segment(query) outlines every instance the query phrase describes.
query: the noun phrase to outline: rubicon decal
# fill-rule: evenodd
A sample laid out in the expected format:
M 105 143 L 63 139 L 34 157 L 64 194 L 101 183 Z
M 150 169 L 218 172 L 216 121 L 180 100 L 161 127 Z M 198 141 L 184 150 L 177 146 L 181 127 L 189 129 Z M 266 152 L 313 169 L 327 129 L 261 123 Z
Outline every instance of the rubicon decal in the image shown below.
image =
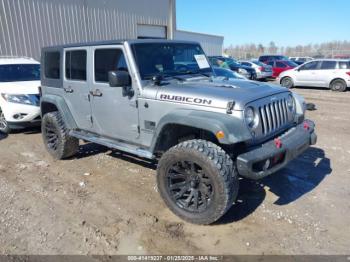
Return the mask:
M 178 102 L 182 102 L 198 104 L 206 105 L 210 105 L 212 104 L 212 100 L 199 98 L 189 97 L 181 96 L 177 96 L 165 94 L 161 94 L 160 97 L 161 100 L 165 100 Z

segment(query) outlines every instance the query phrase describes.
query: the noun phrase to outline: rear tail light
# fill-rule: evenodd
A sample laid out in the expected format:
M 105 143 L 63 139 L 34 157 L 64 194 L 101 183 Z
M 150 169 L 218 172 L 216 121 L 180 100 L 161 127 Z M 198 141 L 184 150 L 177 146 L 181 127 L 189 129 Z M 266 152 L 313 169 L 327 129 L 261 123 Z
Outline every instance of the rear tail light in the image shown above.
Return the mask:
M 264 71 L 264 67 L 260 66 L 262 67 L 259 67 L 260 72 L 261 71 Z
M 348 74 L 350 77 L 350 72 L 345 73 Z

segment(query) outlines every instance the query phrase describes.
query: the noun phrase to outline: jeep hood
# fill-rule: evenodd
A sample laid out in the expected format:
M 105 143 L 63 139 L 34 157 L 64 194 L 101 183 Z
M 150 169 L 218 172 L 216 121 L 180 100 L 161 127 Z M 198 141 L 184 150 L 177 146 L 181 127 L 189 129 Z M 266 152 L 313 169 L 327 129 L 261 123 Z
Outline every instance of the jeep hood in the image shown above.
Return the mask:
M 289 92 L 288 89 L 279 86 L 266 84 L 253 81 L 241 80 L 232 80 L 228 81 L 224 80 L 206 80 L 194 81 L 196 80 L 189 81 L 189 80 L 182 82 L 173 80 L 160 86 L 156 95 L 156 100 L 161 100 L 187 104 L 201 105 L 218 108 L 227 108 L 227 103 L 234 101 L 235 105 L 234 110 L 243 110 L 248 103 L 266 97 L 271 96 L 285 92 Z
M 40 81 L 23 81 L 21 82 L 0 82 L 0 93 L 13 94 L 39 94 L 39 91 Z

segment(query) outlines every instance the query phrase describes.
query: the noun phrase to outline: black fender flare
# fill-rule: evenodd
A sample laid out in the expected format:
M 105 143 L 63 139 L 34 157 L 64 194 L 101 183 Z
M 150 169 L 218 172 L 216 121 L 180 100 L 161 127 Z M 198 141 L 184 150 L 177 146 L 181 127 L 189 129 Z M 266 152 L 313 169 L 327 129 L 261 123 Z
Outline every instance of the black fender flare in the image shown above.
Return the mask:
M 247 126 L 246 126 L 243 118 L 239 118 L 232 115 L 215 112 L 194 110 L 188 109 L 178 109 L 169 113 L 162 117 L 157 126 L 152 142 L 151 147 L 151 151 L 154 152 L 156 146 L 159 138 L 163 130 L 167 125 L 172 124 L 176 124 L 191 127 L 208 131 L 215 135 L 220 131 L 224 132 L 225 136 L 224 138 L 218 139 L 219 143 L 227 145 L 234 144 L 252 139 L 252 136 Z

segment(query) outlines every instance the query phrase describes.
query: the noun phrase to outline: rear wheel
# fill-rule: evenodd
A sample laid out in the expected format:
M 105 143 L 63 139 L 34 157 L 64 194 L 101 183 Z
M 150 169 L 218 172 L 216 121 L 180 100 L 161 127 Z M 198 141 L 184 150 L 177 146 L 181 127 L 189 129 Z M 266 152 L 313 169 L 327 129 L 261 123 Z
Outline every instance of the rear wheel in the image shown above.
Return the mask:
M 342 92 L 346 91 L 347 87 L 347 86 L 345 81 L 341 79 L 337 79 L 333 81 L 332 81 L 330 85 L 330 89 L 333 91 Z
M 284 77 L 281 81 L 281 84 L 282 86 L 287 88 L 290 89 L 294 87 L 294 84 L 292 78 L 288 77 Z
M 52 112 L 45 114 L 42 120 L 42 134 L 44 143 L 49 153 L 56 159 L 63 159 L 68 158 L 76 154 L 78 150 L 79 146 L 79 140 L 73 137 L 69 136 L 68 132 L 69 132 L 65 125 L 63 120 L 59 112 Z
M 10 133 L 10 129 L 8 123 L 5 118 L 4 114 L 1 108 L 0 109 L 0 132 L 7 134 Z
M 210 224 L 216 221 L 227 212 L 232 205 L 237 196 L 238 190 L 238 177 L 236 169 L 230 157 L 219 147 L 213 143 L 202 140 L 190 140 L 179 144 L 165 153 L 160 160 L 157 171 L 157 182 L 160 193 L 165 203 L 174 214 L 191 223 L 198 224 Z

